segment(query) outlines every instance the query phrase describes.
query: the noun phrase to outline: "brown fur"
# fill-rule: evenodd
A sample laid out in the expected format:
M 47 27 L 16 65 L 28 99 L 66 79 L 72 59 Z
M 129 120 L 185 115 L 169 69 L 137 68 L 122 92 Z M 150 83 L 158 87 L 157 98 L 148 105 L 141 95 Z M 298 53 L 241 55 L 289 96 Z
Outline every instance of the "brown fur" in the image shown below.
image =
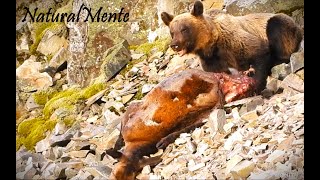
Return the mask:
M 202 69 L 206 71 L 217 72 L 229 72 L 228 68 L 232 67 L 238 70 L 243 71 L 248 70 L 251 64 L 256 71 L 254 76 L 258 82 L 257 93 L 264 88 L 267 76 L 270 72 L 271 67 L 282 62 L 288 62 L 291 54 L 298 50 L 299 44 L 302 39 L 302 31 L 294 22 L 290 17 L 284 14 L 260 13 L 251 14 L 243 16 L 233 16 L 225 13 L 219 10 L 211 10 L 203 14 L 203 6 L 200 1 L 196 1 L 191 12 L 174 16 L 164 12 L 160 15 L 165 24 L 169 26 L 172 39 L 171 45 L 172 49 L 181 53 L 194 53 L 200 56 Z

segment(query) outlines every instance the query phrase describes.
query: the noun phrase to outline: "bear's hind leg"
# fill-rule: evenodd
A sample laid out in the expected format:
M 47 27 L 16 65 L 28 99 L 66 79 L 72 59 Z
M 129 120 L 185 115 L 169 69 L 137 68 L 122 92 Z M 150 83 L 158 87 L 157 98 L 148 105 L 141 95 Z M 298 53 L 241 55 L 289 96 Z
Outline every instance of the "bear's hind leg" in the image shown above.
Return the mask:
M 290 55 L 298 50 L 299 46 L 300 43 L 303 37 L 303 34 L 301 28 L 296 24 L 292 18 L 284 14 L 277 14 L 269 19 L 267 23 L 266 31 L 269 42 L 269 46 L 273 63 L 273 65 L 272 66 L 283 63 L 289 63 L 290 57 Z

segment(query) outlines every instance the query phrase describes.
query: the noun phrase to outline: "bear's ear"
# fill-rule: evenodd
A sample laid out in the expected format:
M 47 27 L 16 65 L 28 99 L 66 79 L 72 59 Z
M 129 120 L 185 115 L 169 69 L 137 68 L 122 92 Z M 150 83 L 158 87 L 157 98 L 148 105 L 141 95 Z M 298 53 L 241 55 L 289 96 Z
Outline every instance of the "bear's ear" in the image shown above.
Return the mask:
M 162 12 L 161 14 L 161 18 L 164 23 L 165 23 L 168 27 L 170 23 L 174 17 L 174 16 L 169 14 L 165 12 Z
M 203 14 L 203 4 L 199 1 L 195 1 L 194 5 L 191 11 L 191 14 L 195 16 L 199 16 Z

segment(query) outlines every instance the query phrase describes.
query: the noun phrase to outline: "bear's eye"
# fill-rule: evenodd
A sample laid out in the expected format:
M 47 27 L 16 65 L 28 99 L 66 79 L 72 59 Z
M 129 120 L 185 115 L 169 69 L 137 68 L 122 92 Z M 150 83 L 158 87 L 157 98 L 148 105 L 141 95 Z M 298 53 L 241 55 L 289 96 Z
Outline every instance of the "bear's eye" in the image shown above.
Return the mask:
M 185 33 L 189 30 L 186 28 L 182 28 L 181 31 L 183 33 Z
M 172 31 L 170 31 L 170 34 L 172 38 L 173 36 L 174 35 Z

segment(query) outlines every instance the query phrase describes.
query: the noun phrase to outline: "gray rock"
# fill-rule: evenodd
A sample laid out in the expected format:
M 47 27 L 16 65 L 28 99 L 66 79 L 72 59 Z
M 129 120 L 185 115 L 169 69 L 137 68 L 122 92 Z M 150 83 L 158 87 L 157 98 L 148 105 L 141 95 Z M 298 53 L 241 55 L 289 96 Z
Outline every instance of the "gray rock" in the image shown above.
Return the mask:
M 66 168 L 65 170 L 65 174 L 67 178 L 68 179 L 69 179 L 77 175 L 79 171 L 80 170 L 76 170 L 72 168 Z
M 21 172 L 18 172 L 16 175 L 16 179 L 24 179 L 24 177 L 26 173 L 25 171 Z
M 226 122 L 226 120 L 225 111 L 222 109 L 216 109 L 212 111 L 209 117 L 208 122 L 210 126 L 214 133 L 215 132 L 224 133 L 223 125 L 224 126 Z
M 125 40 L 123 40 L 123 41 L 107 50 L 104 54 L 102 66 L 101 66 L 105 80 L 109 80 L 115 74 L 128 63 L 131 58 L 131 54 L 129 50 L 128 49 L 128 42 Z
M 89 150 L 82 150 L 78 151 L 72 151 L 68 152 L 69 156 L 73 158 L 82 158 L 86 157 L 87 153 L 88 155 Z
M 290 58 L 291 71 L 294 73 L 295 72 L 299 70 L 304 67 L 304 53 L 303 51 L 301 52 L 297 52 L 292 54 Z
M 101 164 L 102 163 L 97 161 L 97 157 L 91 153 L 89 153 L 83 161 L 85 165 L 90 166 L 96 166 Z
M 53 160 L 55 160 L 55 156 L 52 148 L 51 148 L 47 149 L 47 150 L 42 152 L 43 156 L 48 159 Z
M 252 111 L 255 109 L 256 109 L 257 106 L 265 104 L 264 103 L 264 101 L 261 96 L 257 96 L 250 101 L 246 103 L 247 111 L 247 112 Z
M 133 76 L 137 75 L 137 74 L 139 70 L 138 68 L 134 66 L 135 67 L 132 67 L 130 71 L 126 73 L 126 77 L 129 78 L 133 77 Z
M 37 170 L 33 167 L 32 167 L 27 171 L 26 172 L 24 176 L 24 179 L 32 179 L 33 177 L 37 172 Z
M 53 175 L 57 178 L 66 178 L 66 176 L 65 172 L 66 166 L 59 164 L 58 163 L 55 167 L 53 173 L 54 171 Z
M 110 124 L 119 118 L 120 117 L 113 112 L 108 109 L 107 108 L 103 114 L 106 121 L 106 124 Z
M 18 159 L 20 160 L 16 160 L 16 172 L 23 172 L 25 170 L 25 166 L 26 166 L 24 161 L 21 160 L 23 159 Z
M 63 147 L 67 145 L 70 141 L 73 136 L 79 131 L 74 129 L 70 128 L 72 129 L 68 129 L 64 134 L 60 135 L 57 136 L 53 135 L 50 137 L 49 142 L 52 147 L 57 146 L 63 146 Z
M 292 12 L 292 17 L 297 24 L 302 28 L 304 28 L 304 8 L 300 9 L 298 9 Z
M 271 75 L 272 77 L 277 79 L 282 80 L 289 74 L 291 73 L 290 65 L 288 64 L 283 63 L 281 64 L 280 64 L 276 66 L 274 66 L 271 70 L 272 75 L 271 73 Z
M 28 40 L 28 36 L 24 33 L 17 42 L 16 45 L 16 49 L 18 54 L 25 52 L 29 52 Z
M 281 83 L 281 81 L 275 78 L 271 77 L 270 76 L 267 80 L 267 82 L 266 89 L 267 89 L 273 92 L 273 93 L 277 92 Z
M 83 169 L 89 172 L 95 177 L 99 177 L 100 175 L 103 179 L 107 179 L 109 176 L 112 170 L 110 167 L 102 165 L 98 166 L 88 167 L 86 167 Z
M 304 79 L 304 69 L 302 69 L 298 71 L 297 70 L 296 75 L 298 75 L 303 81 Z
M 65 133 L 66 129 L 66 127 L 64 123 L 65 122 L 60 121 L 58 122 L 57 122 L 55 127 L 54 130 L 54 135 L 58 136 L 56 135 L 63 135 L 61 134 Z
M 31 111 L 35 109 L 41 107 L 36 103 L 35 103 L 33 95 L 31 94 L 28 99 L 25 105 L 26 109 L 29 111 Z
M 155 85 L 156 84 L 146 84 L 142 86 L 142 90 L 140 91 L 144 94 L 147 93 L 152 90 Z
M 287 76 L 282 82 L 280 86 L 283 88 L 288 89 L 288 88 L 291 89 L 296 90 L 294 91 L 304 92 L 304 82 L 298 75 L 294 74 L 291 74 Z
M 64 37 L 62 36 L 61 38 L 58 34 L 62 31 L 64 31 L 66 30 L 64 25 L 58 25 L 54 31 L 48 29 L 43 36 L 37 48 L 37 51 L 47 56 L 51 54 L 52 55 L 56 53 L 60 48 L 64 46 L 66 47 L 68 43 L 67 39 Z
M 18 83 L 18 85 L 21 89 L 22 91 L 27 92 L 43 89 L 47 88 L 53 85 L 52 77 L 45 72 L 41 73 L 39 72 L 41 68 L 41 63 L 39 62 L 35 62 L 35 61 L 32 57 L 27 60 L 25 60 L 23 64 L 16 69 L 16 75 Z
M 48 65 L 56 70 L 65 62 L 67 61 L 70 55 L 69 53 L 70 53 L 66 47 L 61 47 L 54 55 L 50 61 Z
M 65 150 L 65 148 L 64 147 L 60 147 L 57 146 L 52 148 L 53 149 L 53 153 L 55 157 L 55 159 L 59 159 L 62 155 Z
M 94 178 L 93 175 L 92 176 L 89 172 L 81 170 L 80 170 L 78 174 L 70 179 L 71 180 L 92 180 Z
M 53 179 L 49 177 L 53 177 L 54 170 L 56 166 L 56 164 L 52 162 L 48 162 L 46 166 L 44 166 L 41 168 L 42 176 L 44 179 Z
M 77 141 L 71 140 L 71 141 L 66 147 L 66 152 L 73 151 L 85 150 L 89 150 L 90 144 L 88 141 Z
M 83 87 L 87 86 L 93 77 L 89 75 L 94 73 L 88 70 L 93 68 L 95 72 L 96 68 L 93 67 L 90 60 L 88 62 L 88 58 L 85 57 L 85 53 L 88 37 L 88 23 L 83 23 L 87 15 L 87 12 L 81 11 L 79 14 L 79 21 L 74 23 L 72 22 L 66 23 L 66 25 L 69 29 L 69 47 L 70 55 L 68 59 L 67 75 L 68 74 L 67 80 L 69 85 L 79 85 Z M 79 10 L 81 5 L 83 5 L 87 7 L 91 7 L 87 1 L 79 0 L 75 0 L 73 3 L 72 12 L 77 14 Z M 85 67 L 83 67 L 83 64 L 87 63 Z
M 227 13 L 229 13 L 235 15 L 243 15 L 251 13 L 273 13 L 284 12 L 291 13 L 295 10 L 304 8 L 304 1 L 302 0 L 293 0 L 289 1 L 285 0 L 252 0 L 248 1 L 236 0 L 227 0 L 223 1 L 225 2 Z

